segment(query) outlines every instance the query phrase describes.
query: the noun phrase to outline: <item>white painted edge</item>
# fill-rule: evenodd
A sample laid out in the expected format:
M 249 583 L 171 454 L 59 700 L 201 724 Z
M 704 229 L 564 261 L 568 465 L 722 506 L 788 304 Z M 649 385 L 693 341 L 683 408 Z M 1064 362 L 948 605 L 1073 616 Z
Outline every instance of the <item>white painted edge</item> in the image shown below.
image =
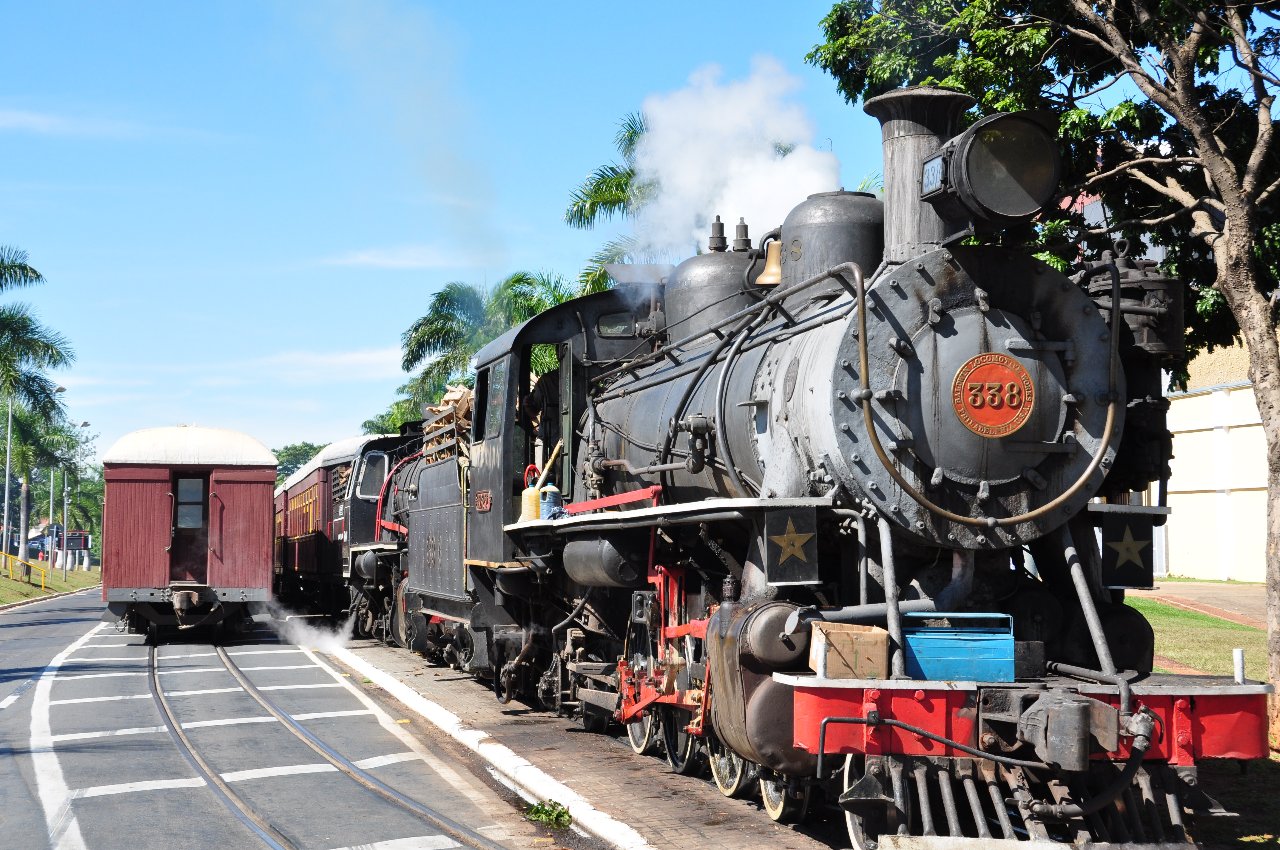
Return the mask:
M 342 848 L 337 850 L 450 850 L 461 846 L 446 835 L 431 835 L 388 840 Z
M 0 699 L 0 710 L 6 709 L 18 701 L 25 693 L 29 689 L 35 684 L 36 680 L 32 679 L 28 679 L 18 684 L 14 692 L 1 701 Z
M 72 791 L 72 798 L 77 799 L 161 790 L 183 788 L 203 787 L 206 783 L 204 779 L 200 777 L 185 779 L 154 780 L 90 787 Z
M 36 795 L 40 801 L 47 828 L 50 847 L 59 850 L 86 850 L 86 844 L 71 806 L 73 797 L 62 770 L 57 753 L 52 750 L 51 741 L 50 697 L 58 669 L 94 635 L 107 624 L 99 623 L 56 655 L 40 674 L 36 684 L 31 711 L 29 751 L 36 784 Z
M 416 752 L 403 752 L 367 758 L 352 762 L 357 767 L 363 770 L 368 770 L 399 763 L 422 760 Z
M 568 807 L 576 822 L 590 833 L 618 850 L 655 850 L 652 846 L 631 826 L 596 808 L 580 794 L 549 775 L 504 745 L 492 740 L 488 733 L 467 728 L 457 716 L 438 704 L 424 697 L 396 678 L 346 649 L 337 649 L 330 655 L 357 671 L 460 744 L 473 751 L 521 790 L 540 800 L 553 799 Z
M 321 763 L 279 766 L 222 773 L 220 778 L 229 783 L 258 779 L 321 773 L 337 772 L 338 768 L 328 762 Z

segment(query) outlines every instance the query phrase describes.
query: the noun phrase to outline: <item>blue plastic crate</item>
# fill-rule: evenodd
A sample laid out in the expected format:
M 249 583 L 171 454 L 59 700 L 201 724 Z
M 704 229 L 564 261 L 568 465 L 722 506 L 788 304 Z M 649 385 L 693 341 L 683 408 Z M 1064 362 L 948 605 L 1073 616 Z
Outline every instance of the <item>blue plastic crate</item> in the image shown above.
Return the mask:
M 990 682 L 1014 682 L 1014 660 L 1015 650 L 1011 616 L 997 613 L 960 613 L 929 612 L 903 614 L 903 632 L 906 672 L 911 678 L 933 680 L 960 680 Z M 928 626 L 925 621 L 948 619 L 950 626 Z

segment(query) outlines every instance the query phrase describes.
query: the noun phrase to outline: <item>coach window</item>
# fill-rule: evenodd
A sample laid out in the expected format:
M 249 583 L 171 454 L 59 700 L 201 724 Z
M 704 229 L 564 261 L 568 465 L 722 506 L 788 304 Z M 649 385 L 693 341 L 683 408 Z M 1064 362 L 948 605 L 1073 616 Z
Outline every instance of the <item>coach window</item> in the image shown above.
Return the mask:
M 386 478 L 388 459 L 385 453 L 379 452 L 371 452 L 364 458 L 364 464 L 357 492 L 359 498 L 367 500 L 375 500 L 380 496 L 383 483 Z
M 477 442 L 484 439 L 486 420 L 489 376 L 490 370 L 486 368 L 478 372 L 475 383 L 472 426 L 472 441 Z
M 184 529 L 200 529 L 204 524 L 205 490 L 205 480 L 201 478 L 178 478 L 177 483 L 176 513 L 175 522 L 177 528 Z

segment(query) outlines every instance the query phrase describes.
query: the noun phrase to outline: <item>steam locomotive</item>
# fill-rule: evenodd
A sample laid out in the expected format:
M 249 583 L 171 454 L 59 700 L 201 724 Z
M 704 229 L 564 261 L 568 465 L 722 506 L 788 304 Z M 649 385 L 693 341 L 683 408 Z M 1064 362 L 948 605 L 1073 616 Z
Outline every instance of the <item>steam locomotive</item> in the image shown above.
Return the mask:
M 1153 674 L 1153 629 L 1123 601 L 1125 588 L 1151 586 L 1153 528 L 1162 523 L 1170 447 L 1160 369 L 1182 346 L 1180 286 L 1145 261 L 1107 254 L 1067 276 L 996 237 L 1034 217 L 1056 196 L 1060 170 L 1055 133 L 1037 113 L 996 114 L 956 133 L 971 99 L 955 92 L 913 87 L 871 98 L 865 108 L 883 124 L 885 199 L 843 190 L 809 197 L 754 246 L 741 223 L 731 246 L 717 218 L 706 252 L 671 267 L 614 266 L 615 288 L 549 309 L 479 351 L 469 428 L 460 408 L 445 408 L 395 434 L 340 443 L 298 472 L 277 495 L 277 595 L 352 613 L 362 634 L 375 633 L 477 674 L 505 701 L 517 696 L 581 718 L 590 729 L 622 722 L 637 753 L 662 743 L 673 770 L 691 773 L 705 761 L 723 794 L 757 793 L 772 819 L 799 819 L 819 788 L 843 809 L 854 848 L 991 846 L 1022 841 L 1150 846 L 1191 841 L 1191 814 L 1222 811 L 1195 781 L 1199 759 L 1265 757 L 1267 685 L 1230 678 Z M 554 483 L 543 511 L 531 509 L 530 471 Z M 558 367 L 534 381 L 534 363 L 553 355 Z

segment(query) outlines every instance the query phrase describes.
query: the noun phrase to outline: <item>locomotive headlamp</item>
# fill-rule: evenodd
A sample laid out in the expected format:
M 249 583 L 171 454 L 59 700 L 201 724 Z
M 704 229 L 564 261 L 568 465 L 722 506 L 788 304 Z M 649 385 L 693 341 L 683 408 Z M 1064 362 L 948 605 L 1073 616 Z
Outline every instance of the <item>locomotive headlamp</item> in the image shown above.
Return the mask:
M 1053 197 L 1060 175 L 1060 158 L 1050 115 L 1038 112 L 1022 112 L 988 116 L 946 143 L 938 153 L 922 162 L 921 199 L 930 203 L 943 217 L 969 220 L 976 227 L 1004 226 L 1023 221 L 1037 214 Z

